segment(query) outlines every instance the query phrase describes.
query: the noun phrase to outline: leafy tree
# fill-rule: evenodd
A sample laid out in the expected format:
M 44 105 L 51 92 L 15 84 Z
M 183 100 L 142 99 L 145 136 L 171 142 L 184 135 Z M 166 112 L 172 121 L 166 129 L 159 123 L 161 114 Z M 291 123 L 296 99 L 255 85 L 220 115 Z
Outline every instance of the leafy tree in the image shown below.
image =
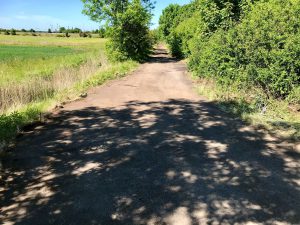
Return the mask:
M 35 30 L 34 29 L 30 29 L 31 34 L 32 33 L 35 33 Z
M 49 27 L 48 32 L 48 33 L 52 33 L 51 29 Z
M 107 34 L 110 40 L 107 46 L 107 50 L 111 59 L 120 60 L 130 59 L 143 60 L 148 54 L 150 52 L 152 40 L 149 34 L 149 29 L 151 17 L 151 12 L 154 3 L 150 0 L 113 0 L 109 1 L 105 0 L 82 0 L 84 4 L 84 8 L 83 13 L 89 16 L 93 20 L 99 22 L 105 22 L 107 27 Z
M 185 6 L 180 6 L 176 4 L 172 4 L 167 7 L 163 12 L 160 18 L 159 23 L 159 29 L 162 37 L 167 43 L 173 56 L 180 58 L 187 54 L 189 52 L 186 47 L 188 41 L 182 37 L 182 35 L 186 36 L 181 30 L 177 28 L 181 23 L 186 21 L 193 16 L 196 10 L 195 1 L 190 4 L 184 5 Z M 197 27 L 199 25 L 196 20 L 193 19 L 189 24 L 190 28 L 187 29 L 192 30 L 193 27 L 193 32 L 195 32 L 195 26 Z
M 66 28 L 64 27 L 60 27 L 59 29 L 59 33 L 65 33 L 66 32 Z
M 24 29 L 21 29 L 21 32 L 28 32 Z
M 99 37 L 101 38 L 105 38 L 106 34 L 106 29 L 103 27 L 101 27 L 98 31 Z
M 99 22 L 101 22 L 105 21 L 113 25 L 119 21 L 119 14 L 121 14 L 125 12 L 130 4 L 133 2 L 129 0 L 109 0 L 111 1 L 105 0 L 81 0 L 84 4 L 84 8 L 83 13 L 89 16 L 93 20 Z M 141 4 L 142 3 L 144 8 L 149 12 L 154 8 L 154 3 L 150 0 L 141 0 Z
M 150 24 L 151 16 L 143 6 L 141 5 L 139 0 L 134 0 L 133 2 L 127 9 L 123 14 L 119 15 L 119 21 L 112 27 L 107 31 L 111 39 L 108 45 L 108 50 L 112 59 L 120 60 L 124 60 L 130 58 L 136 60 L 144 60 L 148 55 L 150 53 L 152 42 L 148 27 Z
M 75 28 L 71 30 L 73 31 L 70 33 L 80 33 L 81 31 L 81 29 L 79 28 Z
M 15 29 L 11 29 L 10 35 L 11 34 L 12 35 L 16 35 L 16 30 Z
M 177 26 L 179 24 L 175 24 L 176 20 L 174 19 L 179 15 L 181 6 L 177 4 L 171 4 L 166 8 L 164 9 L 161 16 L 160 15 L 159 24 L 159 28 L 162 35 L 165 39 L 171 34 L 173 28 Z

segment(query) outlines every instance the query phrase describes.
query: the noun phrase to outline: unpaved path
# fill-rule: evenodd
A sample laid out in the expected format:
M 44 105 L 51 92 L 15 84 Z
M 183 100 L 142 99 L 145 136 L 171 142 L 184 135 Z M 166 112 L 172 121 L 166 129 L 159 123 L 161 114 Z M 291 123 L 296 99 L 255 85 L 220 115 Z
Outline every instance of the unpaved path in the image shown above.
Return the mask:
M 162 49 L 159 54 L 133 74 L 123 79 L 111 82 L 101 87 L 93 89 L 86 99 L 68 104 L 63 110 L 55 114 L 53 121 L 38 127 L 19 138 L 13 155 L 6 159 L 4 175 L 6 181 L 0 192 L 0 224 L 25 224 L 32 225 L 41 224 L 69 225 L 73 224 L 94 225 L 126 224 L 130 225 L 151 224 L 189 225 L 194 224 L 300 224 L 300 168 L 299 164 L 300 154 L 293 149 L 293 144 L 284 143 L 221 113 L 212 103 L 202 100 L 193 90 L 193 85 L 186 75 L 185 65 L 168 57 Z

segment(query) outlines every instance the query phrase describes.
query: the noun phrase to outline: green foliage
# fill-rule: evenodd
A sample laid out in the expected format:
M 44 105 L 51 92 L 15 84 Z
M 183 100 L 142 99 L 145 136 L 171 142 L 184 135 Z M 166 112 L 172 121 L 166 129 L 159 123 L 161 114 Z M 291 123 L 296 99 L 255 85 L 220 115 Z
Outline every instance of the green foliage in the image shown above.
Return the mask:
M 148 25 L 149 25 L 151 17 L 144 7 L 141 5 L 139 0 L 133 2 L 127 9 L 123 14 L 119 15 L 119 21 L 113 28 L 109 29 L 109 35 L 111 38 L 109 43 L 107 46 L 108 53 L 112 60 L 121 60 L 121 61 L 126 59 L 143 60 L 147 57 L 150 52 L 152 43 L 150 36 Z
M 107 25 L 107 31 L 106 33 L 110 39 L 107 45 L 107 52 L 111 60 L 116 61 L 131 59 L 141 61 L 147 57 L 151 50 L 153 41 L 152 41 L 149 29 L 151 17 L 151 9 L 153 8 L 153 4 L 151 0 L 115 0 L 111 1 L 99 0 L 82 0 L 85 8 L 82 12 L 91 17 L 91 19 L 100 22 L 106 21 Z
M 59 29 L 59 33 L 64 33 L 66 30 L 66 28 L 64 27 L 60 27 Z
M 166 40 L 171 33 L 174 27 L 175 27 L 179 24 L 176 24 L 176 17 L 179 15 L 181 6 L 177 4 L 171 4 L 166 8 L 164 9 L 161 16 L 159 20 L 159 29 L 162 36 L 162 38 L 163 36 Z
M 97 34 L 98 33 L 100 38 L 105 38 L 106 36 L 106 29 L 103 27 L 102 27 L 98 30 Z
M 170 5 L 164 12 L 161 18 L 160 29 L 174 56 L 189 58 L 189 67 L 199 76 L 213 78 L 222 85 L 227 85 L 237 84 L 239 88 L 246 88 L 252 86 L 262 89 L 267 95 L 277 98 L 285 98 L 293 102 L 300 102 L 299 88 L 300 82 L 300 0 L 243 1 L 239 0 L 196 0 L 187 6 L 176 8 L 176 16 L 174 16 L 174 5 Z M 184 7 L 195 9 L 193 13 L 188 15 L 184 13 Z
M 231 37 L 237 47 L 235 51 L 239 56 L 238 63 L 250 82 L 261 87 L 267 92 L 276 97 L 286 97 L 294 88 L 300 84 L 300 30 L 299 26 L 300 16 L 300 0 L 271 0 L 267 2 L 258 2 L 253 8 L 245 17 L 240 25 L 236 26 L 237 34 L 237 38 Z
M 49 104 L 58 101 L 63 101 L 70 98 L 69 97 L 70 94 L 75 94 L 78 96 L 79 94 L 88 90 L 88 88 L 101 85 L 107 81 L 125 76 L 129 72 L 138 66 L 137 62 L 129 61 L 124 62 L 111 65 L 105 70 L 99 71 L 92 76 L 88 79 L 80 82 L 77 82 L 64 93 L 57 93 L 49 99 L 45 99 L 41 101 L 26 106 L 19 110 L 9 114 L 0 114 L 0 144 L 7 143 L 11 142 L 22 128 L 26 125 L 34 122 L 39 120 L 41 114 L 45 112 L 49 108 Z
M 69 28 L 67 29 L 64 27 L 60 27 L 59 29 L 59 33 L 78 33 L 82 32 L 80 28 L 75 28 L 77 27 L 73 28 Z M 51 31 L 49 28 L 48 33 L 50 33 L 49 30 Z
M 97 22 L 101 22 L 105 21 L 111 25 L 112 26 L 114 26 L 119 20 L 119 15 L 125 12 L 127 9 L 134 1 L 126 0 L 113 0 L 109 1 L 105 0 L 83 0 L 81 1 L 85 4 L 84 5 L 83 13 L 87 15 L 93 20 Z M 142 4 L 144 9 L 149 12 L 154 8 L 154 3 L 150 0 L 140 0 L 141 4 Z
M 187 39 L 182 36 L 183 32 L 177 27 L 182 23 L 189 19 L 196 9 L 195 4 L 191 4 L 182 6 L 175 4 L 171 4 L 164 10 L 159 20 L 159 30 L 162 37 L 167 43 L 169 46 L 171 54 L 176 57 L 181 58 L 187 54 L 188 50 L 186 50 Z M 193 20 L 191 29 L 196 27 L 198 25 Z
M 7 30 L 5 30 L 4 35 L 10 35 L 10 32 Z
M 83 38 L 88 37 L 88 34 L 85 32 L 80 32 L 79 35 L 81 37 L 85 37 Z
M 16 32 L 16 30 L 15 29 L 11 29 L 11 30 L 10 34 L 13 35 L 17 35 Z
M 160 33 L 158 29 L 152 29 L 154 30 L 150 30 L 150 36 L 152 40 L 153 44 L 154 46 L 154 44 L 158 44 L 161 39 Z
M 287 0 L 272 0 L 268 2 L 261 2 L 254 4 L 252 10 L 247 13 L 240 23 L 228 30 L 220 29 L 216 32 L 206 41 L 196 39 L 190 63 L 191 67 L 203 76 L 214 76 L 219 82 L 227 84 L 234 82 L 240 82 L 241 86 L 248 85 L 254 85 L 263 89 L 267 94 L 276 97 L 287 97 L 299 83 L 300 61 L 299 62 L 300 50 L 300 34 L 298 26 L 298 21 L 300 21 L 299 11 L 300 9 L 299 5 Z

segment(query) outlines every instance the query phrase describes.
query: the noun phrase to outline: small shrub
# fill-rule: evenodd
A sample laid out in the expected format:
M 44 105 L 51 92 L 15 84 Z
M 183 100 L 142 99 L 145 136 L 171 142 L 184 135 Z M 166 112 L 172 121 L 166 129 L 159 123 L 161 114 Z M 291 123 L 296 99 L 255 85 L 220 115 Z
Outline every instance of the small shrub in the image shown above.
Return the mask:
M 121 61 L 127 59 L 142 61 L 146 59 L 150 53 L 152 49 L 152 41 L 148 27 L 150 23 L 151 16 L 147 10 L 143 6 L 140 1 L 133 1 L 133 3 L 129 5 L 126 11 L 120 16 L 118 24 L 108 30 L 109 35 L 111 39 L 107 46 L 107 50 L 111 60 L 116 61 Z
M 12 35 L 16 35 L 16 30 L 15 29 L 11 29 L 10 35 L 11 34 Z
M 81 37 L 86 38 L 88 36 L 86 32 L 80 32 L 79 35 Z

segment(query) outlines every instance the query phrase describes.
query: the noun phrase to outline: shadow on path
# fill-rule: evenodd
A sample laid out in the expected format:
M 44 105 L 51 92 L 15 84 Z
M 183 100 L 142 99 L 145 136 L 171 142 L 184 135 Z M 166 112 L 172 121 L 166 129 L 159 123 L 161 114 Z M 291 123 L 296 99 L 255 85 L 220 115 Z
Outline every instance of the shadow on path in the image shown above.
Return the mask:
M 0 219 L 15 224 L 133 224 L 244 224 L 252 222 L 267 224 L 275 224 L 281 222 L 296 224 L 300 222 L 299 163 L 299 154 L 289 154 L 293 150 L 273 140 L 264 140 L 264 134 L 253 130 L 219 112 L 212 103 L 171 100 L 160 102 L 144 102 L 132 101 L 119 108 L 87 108 L 80 110 L 63 112 L 47 126 L 37 127 L 35 132 L 20 138 L 15 156 L 7 159 L 5 166 L 6 187 L 0 193 L 2 210 Z

